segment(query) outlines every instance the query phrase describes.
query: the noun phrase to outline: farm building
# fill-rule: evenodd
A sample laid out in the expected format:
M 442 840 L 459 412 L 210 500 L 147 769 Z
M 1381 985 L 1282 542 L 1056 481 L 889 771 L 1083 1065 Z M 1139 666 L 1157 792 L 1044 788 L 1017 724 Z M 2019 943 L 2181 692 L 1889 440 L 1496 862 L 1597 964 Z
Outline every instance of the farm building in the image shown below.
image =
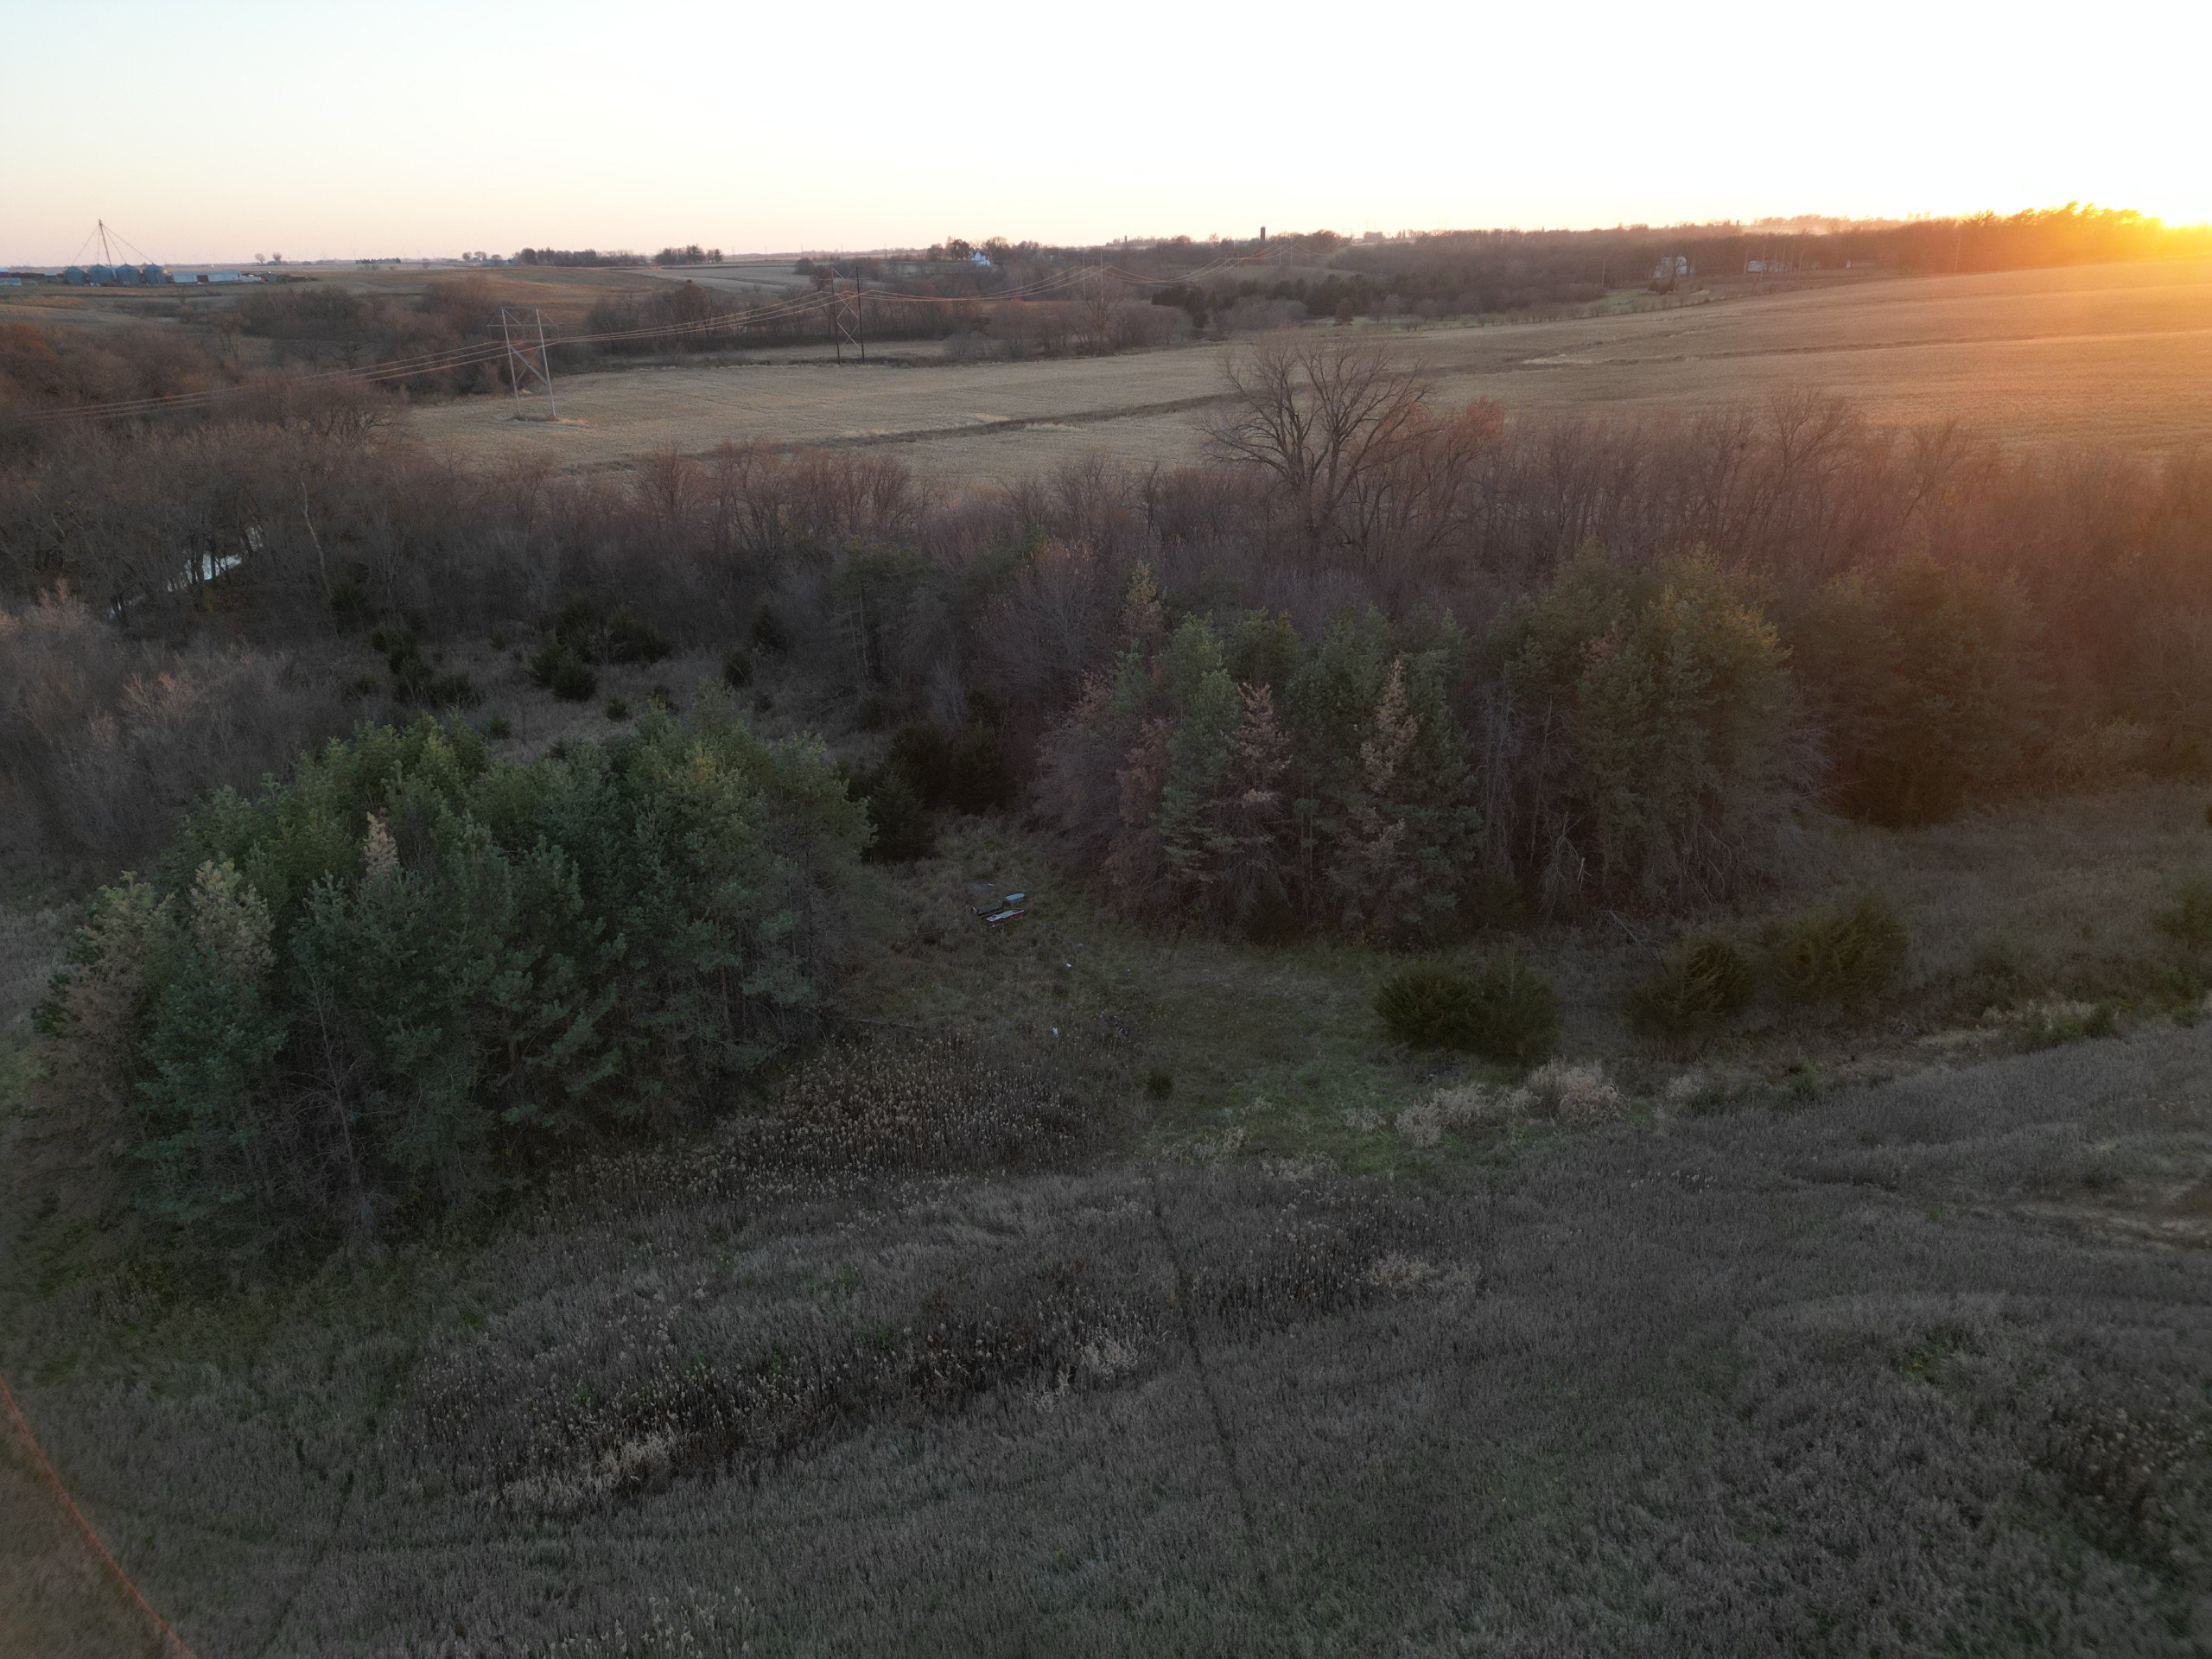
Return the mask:
M 142 265 L 96 264 L 88 267 L 70 266 L 62 272 L 60 280 L 69 286 L 116 287 L 165 286 L 177 280 L 161 266 L 150 263 Z

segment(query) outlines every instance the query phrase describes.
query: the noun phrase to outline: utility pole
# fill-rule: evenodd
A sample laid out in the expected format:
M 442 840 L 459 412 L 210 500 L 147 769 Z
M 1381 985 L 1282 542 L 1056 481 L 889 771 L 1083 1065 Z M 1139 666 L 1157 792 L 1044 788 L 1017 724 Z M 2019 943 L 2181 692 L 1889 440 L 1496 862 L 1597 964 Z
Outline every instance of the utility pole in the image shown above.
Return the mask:
M 544 388 L 552 417 L 559 418 L 550 369 L 550 355 L 541 312 L 538 308 L 501 306 L 499 323 L 518 418 L 521 416 L 520 389 L 525 374 L 537 380 Z M 535 333 L 534 346 L 527 331 Z

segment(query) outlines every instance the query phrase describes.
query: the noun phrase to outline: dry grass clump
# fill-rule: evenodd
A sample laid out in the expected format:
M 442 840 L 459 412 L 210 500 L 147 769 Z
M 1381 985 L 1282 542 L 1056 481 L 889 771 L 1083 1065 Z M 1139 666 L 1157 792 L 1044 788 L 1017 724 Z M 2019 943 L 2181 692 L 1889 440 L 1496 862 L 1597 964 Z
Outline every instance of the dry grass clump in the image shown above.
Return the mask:
M 1504 1116 L 1507 1096 L 1478 1081 L 1442 1088 L 1400 1112 L 1396 1121 L 1397 1132 L 1410 1144 L 1423 1150 L 1439 1145 L 1445 1133 L 1463 1131 Z
M 797 1067 L 779 1097 L 777 1123 L 762 1151 L 801 1166 L 866 1173 L 899 1169 L 934 1170 L 1029 1165 L 1048 1161 L 1071 1147 L 1084 1128 L 1081 1111 L 1046 1059 L 1031 1052 L 992 1043 L 966 1033 L 861 1041 L 832 1047 Z
M 1624 1114 L 1630 1103 L 1625 1094 L 1613 1083 L 1600 1063 L 1553 1061 L 1534 1071 L 1508 1098 L 1505 1108 L 1515 1114 L 1536 1118 L 1552 1118 L 1573 1124 L 1585 1125 L 1612 1121 Z
M 1423 1149 L 1437 1147 L 1446 1132 L 1460 1132 L 1513 1120 L 1554 1120 L 1580 1126 L 1616 1121 L 1626 1112 L 1630 1098 L 1611 1081 L 1602 1063 L 1552 1060 L 1534 1071 L 1517 1086 L 1502 1090 L 1476 1081 L 1446 1087 L 1402 1110 L 1395 1122 L 1399 1135 L 1413 1146 Z
M 0 835 L 21 846 L 127 859 L 156 847 L 194 798 L 220 784 L 248 788 L 267 772 L 284 770 L 302 748 L 343 728 L 345 715 L 334 691 L 309 682 L 286 654 L 205 645 L 177 650 L 131 642 L 76 598 L 61 592 L 12 613 L 0 610 Z

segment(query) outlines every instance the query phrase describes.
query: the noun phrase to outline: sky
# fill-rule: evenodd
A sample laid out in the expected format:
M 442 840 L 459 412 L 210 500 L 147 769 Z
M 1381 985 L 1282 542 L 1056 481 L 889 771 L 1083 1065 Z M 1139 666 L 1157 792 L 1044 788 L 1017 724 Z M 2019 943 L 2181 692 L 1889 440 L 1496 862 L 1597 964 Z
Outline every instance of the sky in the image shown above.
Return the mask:
M 67 262 L 101 218 L 150 257 L 169 263 L 505 252 L 526 245 L 648 250 L 693 241 L 734 253 L 922 246 L 953 235 L 1082 244 L 1152 235 L 1615 225 L 1812 213 L 1885 217 L 2096 201 L 2185 222 L 2212 220 L 2212 139 L 2205 132 L 2212 7 L 2200 0 L 2052 6 L 2037 0 L 1859 0 L 1853 5 L 1617 3 L 1259 7 L 1196 0 L 1166 7 L 956 8 L 925 4 L 762 5 L 424 0 L 0 0 L 0 262 Z

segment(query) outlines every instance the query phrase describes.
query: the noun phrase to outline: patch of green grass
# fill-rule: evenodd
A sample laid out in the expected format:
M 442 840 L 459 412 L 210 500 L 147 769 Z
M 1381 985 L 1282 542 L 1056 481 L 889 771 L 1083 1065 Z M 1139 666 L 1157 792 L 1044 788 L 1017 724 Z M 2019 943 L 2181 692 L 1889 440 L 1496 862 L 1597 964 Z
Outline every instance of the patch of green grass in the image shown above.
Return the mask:
M 1439 1061 L 1393 1051 L 1370 1010 L 1383 959 L 1358 946 L 1322 943 L 1265 947 L 1147 931 L 1121 920 L 1050 865 L 1040 849 L 999 824 L 969 824 L 944 836 L 938 855 L 885 872 L 877 921 L 883 939 L 852 989 L 864 1018 L 928 1026 L 967 1023 L 990 1040 L 1058 1047 L 1085 1077 L 1101 1107 L 1126 1110 L 1140 1139 L 1159 1147 L 1219 1147 L 1365 1166 L 1379 1137 L 1345 1128 L 1346 1113 L 1375 1112 L 1386 1120 L 1426 1090 Z M 995 928 L 972 912 L 1015 890 L 1027 893 L 1025 917 Z
M 2153 916 L 2157 928 L 2177 944 L 2190 947 L 2202 947 L 2212 944 L 2212 877 L 2199 874 L 2184 878 L 2175 886 L 2173 902 Z

